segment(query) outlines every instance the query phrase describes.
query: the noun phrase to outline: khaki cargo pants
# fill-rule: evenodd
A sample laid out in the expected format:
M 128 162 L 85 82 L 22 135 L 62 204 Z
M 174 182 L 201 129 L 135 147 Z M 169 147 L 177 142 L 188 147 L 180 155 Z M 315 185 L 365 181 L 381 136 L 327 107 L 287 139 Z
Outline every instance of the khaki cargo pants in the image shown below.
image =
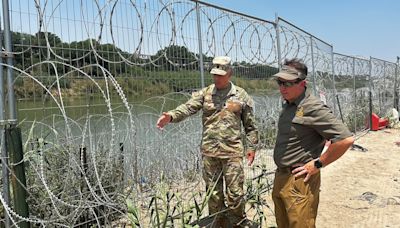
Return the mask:
M 229 208 L 230 210 L 223 214 L 219 214 L 216 218 L 216 224 L 225 224 L 229 221 L 232 225 L 238 223 L 245 218 L 245 213 L 244 211 L 245 203 L 243 199 L 244 192 L 243 187 L 244 181 L 243 158 L 216 158 L 207 156 L 203 156 L 203 177 L 205 181 L 207 189 L 212 188 L 216 182 L 216 185 L 214 191 L 208 202 L 209 212 L 210 215 Z M 224 180 L 225 182 L 225 189 L 226 197 L 224 197 Z
M 305 183 L 304 181 L 305 175 L 297 178 L 292 175 L 290 169 L 279 169 L 276 171 L 272 195 L 275 207 L 275 215 L 277 224 L 279 228 L 309 228 L 315 227 L 317 212 L 319 202 L 320 182 L 320 172 L 314 175 Z

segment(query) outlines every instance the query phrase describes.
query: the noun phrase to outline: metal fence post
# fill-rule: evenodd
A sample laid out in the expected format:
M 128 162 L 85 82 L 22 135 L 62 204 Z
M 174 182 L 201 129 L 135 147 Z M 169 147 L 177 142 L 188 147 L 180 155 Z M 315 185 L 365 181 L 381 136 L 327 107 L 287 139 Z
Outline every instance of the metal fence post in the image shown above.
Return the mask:
M 5 136 L 5 128 L 6 124 L 5 117 L 4 94 L 4 88 L 3 65 L 3 60 L 1 56 L 0 57 L 0 118 L 1 126 L 0 132 L 1 154 L 2 173 L 3 189 L 3 196 L 4 200 L 7 205 L 10 205 L 9 182 L 8 159 L 8 153 L 6 149 Z M 5 227 L 10 227 L 10 220 L 7 213 L 4 213 L 5 219 Z M 0 22 L 0 44 L 2 47 L 3 37 L 1 29 L 1 19 Z
M 399 106 L 399 91 L 400 89 L 398 88 L 399 84 L 399 67 L 400 57 L 397 57 L 397 61 L 395 70 L 395 74 L 394 91 L 394 108 L 398 111 L 400 111 Z
M 352 57 L 353 61 L 352 66 L 353 84 L 353 93 L 354 105 L 354 133 L 356 133 L 357 129 L 357 108 L 356 91 L 356 84 L 355 67 L 355 57 Z
M 380 106 L 379 111 L 380 116 L 383 115 L 384 115 L 386 103 L 387 101 L 386 89 L 387 87 L 386 80 L 387 82 L 386 77 L 387 77 L 386 68 L 386 61 L 384 61 L 383 64 L 384 64 L 383 71 L 383 85 L 384 85 L 383 87 L 382 102 L 380 102 Z
M 372 114 L 373 110 L 372 97 L 372 57 L 370 57 L 369 64 L 369 130 L 372 130 Z
M 198 2 L 196 0 L 196 8 L 197 26 L 198 39 L 199 55 L 199 64 L 201 80 L 201 86 L 202 88 L 205 87 L 204 74 L 204 65 L 203 61 L 202 44 L 201 28 L 200 13 L 200 6 Z
M 335 115 L 337 111 L 336 110 L 335 99 L 334 99 L 337 95 L 335 80 L 334 60 L 334 54 L 332 49 L 331 56 L 332 71 L 332 75 L 333 89 L 333 111 Z M 333 45 L 332 46 L 333 48 Z
M 277 57 L 279 71 L 281 69 L 282 65 L 281 47 L 280 44 L 280 36 L 279 19 L 278 14 L 275 14 L 275 24 L 274 24 L 276 33 L 276 37 L 277 53 Z
M 8 121 L 7 125 L 10 124 L 10 128 L 5 131 L 6 135 L 5 139 L 7 150 L 10 150 L 10 157 L 14 165 L 12 166 L 13 180 L 13 195 L 15 211 L 22 217 L 29 217 L 29 211 L 27 201 L 26 182 L 24 165 L 23 161 L 22 138 L 20 128 L 16 127 L 17 121 L 16 107 L 13 83 L 13 68 L 12 70 L 13 63 L 12 44 L 10 27 L 9 4 L 8 0 L 2 0 L 4 28 L 4 41 L 5 51 L 3 57 L 7 57 L 7 81 L 8 103 Z M 25 221 L 21 221 L 19 225 L 21 227 L 30 227 L 29 223 Z
M 317 88 L 316 88 L 317 86 L 315 76 L 315 65 L 314 60 L 313 43 L 313 39 L 311 35 L 310 37 L 311 49 L 311 53 L 312 69 L 312 75 L 313 89 L 314 95 L 317 96 Z
M 8 66 L 13 66 L 13 62 L 12 47 L 11 32 L 10 28 L 9 9 L 9 5 L 8 0 L 3 0 L 3 6 L 2 4 L 3 9 L 4 31 L 4 39 L 5 43 L 4 43 Z M 17 115 L 16 114 L 15 96 L 14 92 L 13 81 L 13 70 L 11 67 L 7 67 L 7 81 L 8 101 L 8 105 L 9 119 L 16 124 Z
M 27 202 L 26 179 L 24 162 L 23 158 L 22 139 L 21 129 L 14 126 L 6 129 L 6 139 L 7 149 L 10 153 L 11 173 L 12 173 L 11 177 L 12 191 L 13 195 L 14 209 L 21 217 L 28 218 L 29 216 L 29 210 Z M 30 226 L 28 222 L 23 220 L 17 219 L 19 227 L 25 228 L 29 228 Z

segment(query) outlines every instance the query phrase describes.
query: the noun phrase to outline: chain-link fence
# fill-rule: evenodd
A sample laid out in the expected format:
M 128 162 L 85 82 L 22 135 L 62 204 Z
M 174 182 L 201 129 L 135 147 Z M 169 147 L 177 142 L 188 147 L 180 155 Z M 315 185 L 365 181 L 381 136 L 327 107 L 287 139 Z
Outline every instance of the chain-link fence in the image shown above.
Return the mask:
M 342 120 L 353 132 L 358 133 L 368 128 L 369 104 L 370 97 L 369 96 L 369 75 L 370 67 L 369 60 L 344 55 L 336 53 L 334 53 L 334 71 L 335 75 L 336 103 L 339 111 L 339 115 Z
M 375 58 L 371 58 L 371 87 L 373 107 L 373 111 L 382 116 L 391 108 L 394 107 L 394 101 L 396 100 L 394 95 L 397 88 L 395 88 L 396 74 L 395 76 L 397 64 Z
M 298 58 L 303 60 L 308 67 L 309 73 L 309 87 L 313 89 L 314 94 L 320 96 L 325 102 L 333 108 L 335 108 L 335 94 L 333 76 L 332 72 L 333 68 L 332 69 L 333 59 L 332 61 L 333 50 L 332 46 L 281 18 L 278 18 L 278 24 L 280 39 L 281 55 L 283 59 Z
M 130 209 L 127 200 L 134 199 L 137 204 L 145 205 L 162 179 L 175 184 L 175 189 L 187 188 L 182 199 L 201 189 L 201 157 L 199 149 L 202 130 L 199 115 L 168 127 L 163 131 L 156 130 L 155 123 L 160 114 L 175 107 L 189 98 L 191 92 L 213 83 L 209 72 L 213 56 L 226 55 L 232 57 L 234 69 L 233 83 L 247 90 L 255 100 L 255 111 L 260 131 L 261 149 L 252 168 L 246 167 L 247 183 L 274 169 L 272 153 L 281 103 L 277 85 L 270 79 L 284 59 L 301 58 L 309 68 L 309 86 L 355 134 L 368 128 L 369 106 L 371 99 L 373 111 L 382 116 L 389 108 L 398 106 L 399 63 L 393 63 L 373 58 L 367 59 L 333 53 L 333 46 L 279 17 L 273 22 L 197 1 L 179 0 L 162 1 L 146 0 L 84 1 L 80 0 L 50 1 L 20 0 L 10 2 L 9 12 L 11 24 L 12 52 L 3 51 L 2 72 L 11 71 L 14 78 L 12 82 L 15 93 L 19 126 L 22 130 L 22 142 L 26 169 L 29 215 L 25 217 L 15 212 L 16 203 L 2 197 L 2 216 L 9 215 L 11 222 L 28 221 L 34 224 L 47 226 L 110 225 L 126 220 Z M 2 160 L 2 189 L 6 188 L 8 173 L 16 164 Z M 143 220 L 150 225 L 154 214 L 142 214 Z M 3 131 L 10 122 L 10 118 L 2 117 Z M 13 64 L 6 62 L 12 56 Z M 0 143 L 6 145 L 3 136 Z

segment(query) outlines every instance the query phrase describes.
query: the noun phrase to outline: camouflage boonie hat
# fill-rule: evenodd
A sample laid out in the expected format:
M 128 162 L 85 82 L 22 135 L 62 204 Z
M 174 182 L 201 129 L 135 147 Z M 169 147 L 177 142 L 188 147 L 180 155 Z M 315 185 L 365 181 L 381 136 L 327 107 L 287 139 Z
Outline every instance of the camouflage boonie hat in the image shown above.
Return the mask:
M 227 72 L 231 67 L 231 58 L 227 56 L 217 56 L 219 57 L 215 57 L 212 62 L 213 64 L 212 68 L 210 72 L 211 74 L 223 76 L 227 74 Z
M 272 77 L 281 78 L 289 81 L 299 79 L 303 80 L 305 79 L 307 75 L 303 73 L 292 67 L 284 65 L 280 71 Z

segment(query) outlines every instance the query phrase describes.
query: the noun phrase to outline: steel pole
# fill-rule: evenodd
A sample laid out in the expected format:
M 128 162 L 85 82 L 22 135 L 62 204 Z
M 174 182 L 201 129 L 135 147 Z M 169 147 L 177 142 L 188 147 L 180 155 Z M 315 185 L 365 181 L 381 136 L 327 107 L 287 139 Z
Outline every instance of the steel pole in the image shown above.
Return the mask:
M 400 97 L 399 91 L 400 93 L 399 82 L 400 81 L 399 74 L 400 73 L 399 71 L 400 57 L 397 57 L 397 62 L 395 71 L 395 75 L 394 92 L 394 98 L 395 96 L 394 103 L 394 108 L 398 111 L 400 111 L 399 102 L 400 100 L 399 95 Z
M 312 69 L 312 75 L 313 89 L 314 95 L 317 96 L 317 86 L 315 76 L 315 65 L 314 60 L 313 43 L 313 39 L 311 35 L 310 37 L 311 49 L 311 53 Z
M 357 123 L 357 110 L 356 106 L 357 108 L 356 91 L 356 85 L 355 68 L 355 57 L 351 57 L 353 58 L 352 68 L 353 82 L 353 91 L 354 95 L 353 93 L 354 105 L 354 132 L 356 135 Z
M 1 127 L 0 132 L 1 154 L 2 173 L 3 187 L 3 197 L 7 205 L 10 205 L 9 181 L 8 158 L 8 153 L 6 149 L 5 134 L 5 130 L 6 122 L 5 118 L 4 91 L 4 86 L 3 65 L 3 60 L 1 56 L 0 57 L 0 117 Z M 10 227 L 10 220 L 7 213 L 4 213 L 5 219 L 5 227 Z M 0 21 L 0 46 L 2 46 L 3 38 L 3 33 L 1 30 L 1 18 Z
M 334 98 L 335 98 L 337 94 L 335 82 L 335 74 L 334 65 L 335 67 L 334 62 L 334 56 L 333 49 L 332 47 L 331 57 L 331 61 L 332 67 L 331 71 L 332 71 L 333 93 L 334 93 L 333 95 L 333 111 L 335 115 L 337 111 L 336 110 L 335 100 Z
M 281 69 L 282 65 L 281 47 L 280 44 L 280 34 L 279 19 L 278 14 L 275 14 L 275 24 L 274 24 L 276 33 L 276 37 L 277 53 L 277 57 L 279 71 Z
M 372 95 L 372 59 L 370 56 L 369 65 L 369 130 L 372 130 L 372 114 L 373 110 Z
M 203 88 L 205 87 L 204 74 L 204 65 L 203 60 L 202 41 L 201 25 L 200 16 L 200 6 L 198 2 L 196 2 L 196 7 L 197 25 L 198 40 L 199 56 L 199 64 L 201 80 L 201 87 Z
M 14 208 L 16 213 L 25 218 L 29 218 L 29 210 L 27 202 L 26 181 L 24 164 L 23 160 L 22 137 L 20 128 L 17 127 L 17 118 L 15 97 L 13 83 L 13 59 L 11 33 L 10 27 L 9 4 L 8 0 L 2 0 L 4 28 L 4 42 L 5 51 L 2 56 L 3 57 L 7 58 L 7 81 L 8 103 L 8 118 L 5 133 L 6 151 L 9 150 L 12 163 L 11 169 L 12 171 L 12 179 Z M 24 221 L 20 221 L 18 226 L 25 228 L 31 227 L 30 226 L 29 222 Z
M 7 59 L 7 65 L 9 66 L 13 66 L 12 43 L 11 36 L 9 10 L 9 5 L 8 0 L 4 0 L 2 1 L 3 5 L 3 9 L 4 31 L 4 42 L 5 52 Z M 17 121 L 16 109 L 14 89 L 13 86 L 13 70 L 11 67 L 7 67 L 7 80 L 8 102 L 8 112 L 9 120 L 10 124 L 12 124 L 16 125 Z

